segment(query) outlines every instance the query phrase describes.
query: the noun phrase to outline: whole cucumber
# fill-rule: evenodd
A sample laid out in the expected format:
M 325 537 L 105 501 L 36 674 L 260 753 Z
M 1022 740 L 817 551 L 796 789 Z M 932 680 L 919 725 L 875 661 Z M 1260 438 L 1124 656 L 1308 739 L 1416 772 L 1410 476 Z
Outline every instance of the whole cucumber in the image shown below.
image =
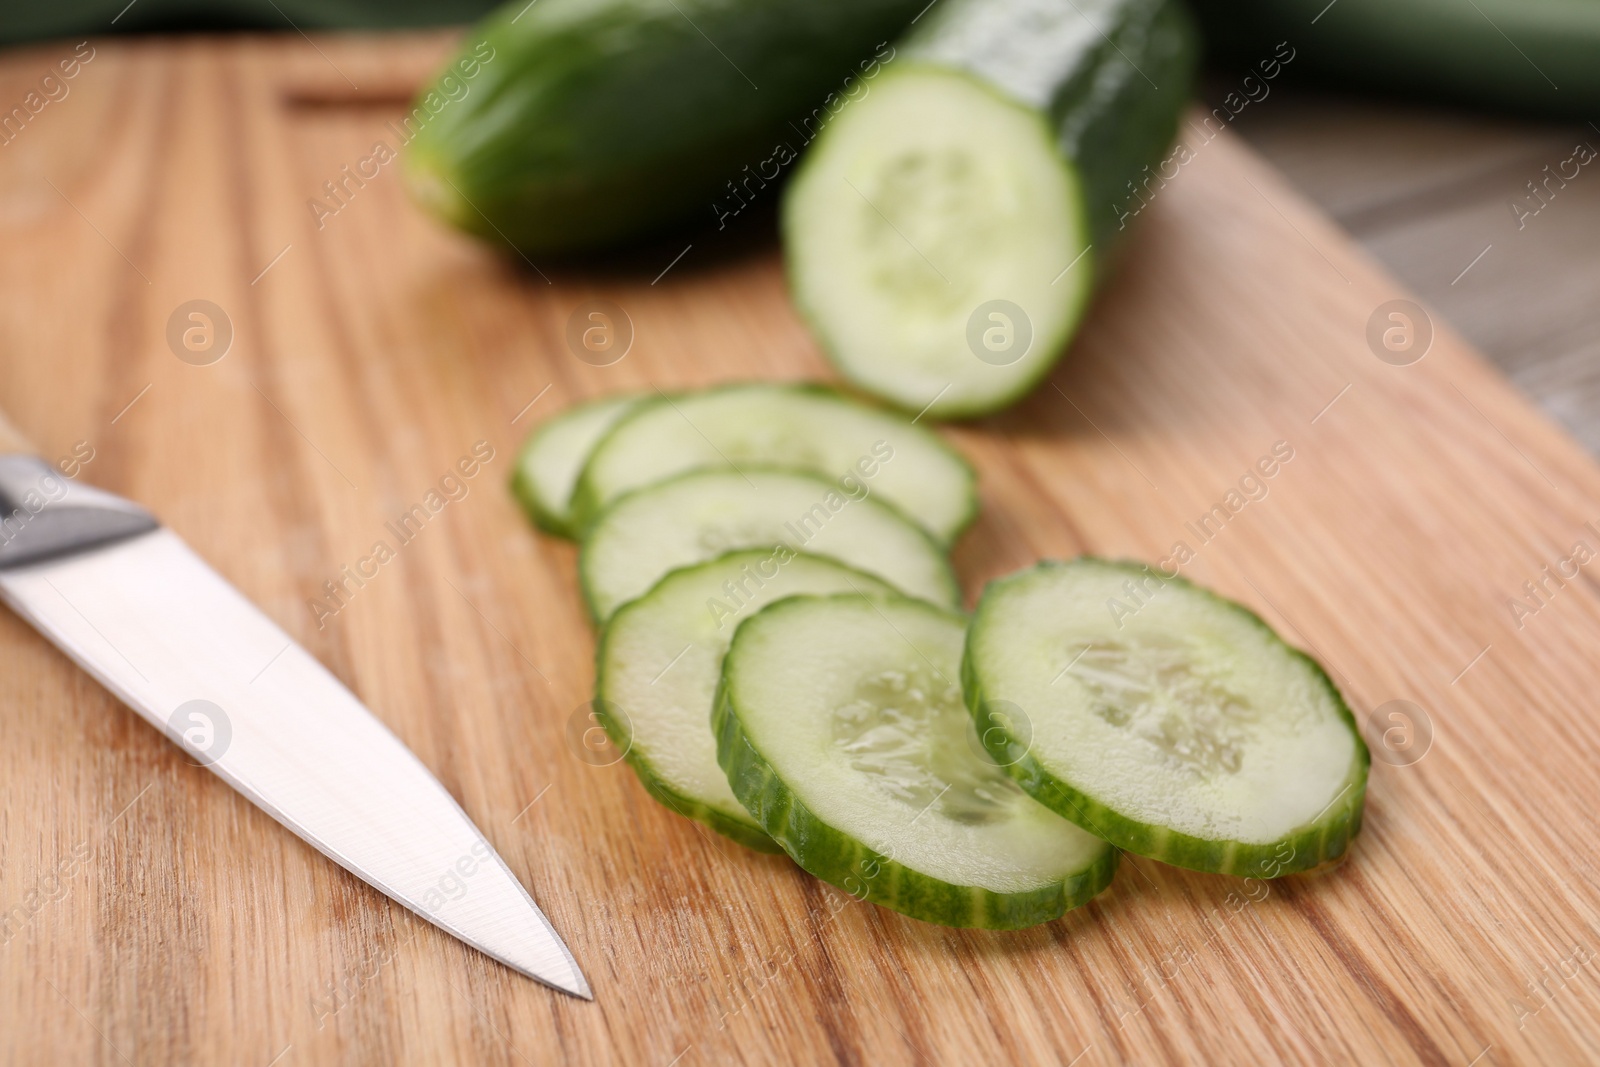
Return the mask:
M 1363 88 L 1380 88 L 1508 110 L 1589 120 L 1600 110 L 1600 3 L 1595 0 L 1335 0 L 1194 0 L 1214 58 L 1247 64 L 1269 59 L 1279 41 L 1296 49 L 1298 67 L 1333 83 Z
M 699 214 L 708 222 L 721 221 L 766 186 L 749 168 L 768 168 L 772 177 L 816 132 L 806 118 L 875 74 L 882 57 L 877 54 L 928 0 L 517 0 L 512 1 L 468 35 L 468 52 L 482 63 L 469 91 L 431 112 L 409 147 L 407 170 L 411 190 L 421 203 L 450 223 L 531 254 L 564 253 L 616 245 Z M 456 68 L 453 63 L 421 99 L 439 101 Z

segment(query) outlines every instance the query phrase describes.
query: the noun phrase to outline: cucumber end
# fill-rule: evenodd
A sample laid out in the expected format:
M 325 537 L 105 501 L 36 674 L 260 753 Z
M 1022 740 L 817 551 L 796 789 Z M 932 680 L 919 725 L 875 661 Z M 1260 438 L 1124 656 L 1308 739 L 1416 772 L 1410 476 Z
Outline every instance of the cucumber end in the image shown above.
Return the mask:
M 1060 152 L 1044 117 L 967 72 L 911 63 L 881 78 L 870 96 L 843 112 L 823 131 L 786 192 L 782 219 L 789 279 L 794 298 L 830 360 L 852 384 L 903 409 L 945 418 L 974 418 L 1006 407 L 1031 390 L 1056 362 L 1082 316 L 1097 273 L 1077 170 Z

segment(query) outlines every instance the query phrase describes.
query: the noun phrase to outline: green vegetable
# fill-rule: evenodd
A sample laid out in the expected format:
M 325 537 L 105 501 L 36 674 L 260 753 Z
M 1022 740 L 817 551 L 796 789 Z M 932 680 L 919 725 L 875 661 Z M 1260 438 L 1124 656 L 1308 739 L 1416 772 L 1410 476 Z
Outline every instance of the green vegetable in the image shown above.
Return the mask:
M 1592 121 L 1600 110 L 1600 5 L 1590 0 L 1337 0 L 1196 0 L 1195 5 L 1214 57 L 1229 66 L 1244 66 L 1248 72 L 1222 106 L 1235 113 L 1262 92 L 1281 47 L 1293 54 L 1296 74 L 1363 89 L 1381 88 L 1502 108 Z
M 894 505 L 948 545 L 977 512 L 975 477 L 968 463 L 936 434 L 898 415 L 852 401 L 829 389 L 813 385 L 739 384 L 647 401 L 620 422 L 594 447 L 574 493 L 572 510 L 580 530 L 589 524 L 606 504 L 628 491 L 686 471 L 710 467 L 772 466 L 808 471 L 837 482 L 847 493 L 869 492 Z
M 495 55 L 469 93 L 439 110 L 409 147 L 408 170 L 412 191 L 422 204 L 455 225 L 535 256 L 611 246 L 695 216 L 711 223 L 747 197 L 758 196 L 815 133 L 820 120 L 863 79 L 874 76 L 887 53 L 878 54 L 927 0 L 537 0 L 513 0 L 468 35 L 469 42 L 486 44 Z M 443 97 L 443 81 L 429 90 Z
M 961 702 L 958 674 L 964 619 L 924 602 L 895 597 L 880 601 L 850 594 L 830 597 L 800 596 L 777 601 L 740 625 L 724 661 L 715 714 L 718 759 L 738 800 L 802 868 L 856 896 L 926 921 L 953 926 L 1011 929 L 1048 921 L 1093 897 L 1111 881 L 1118 857 L 1109 846 L 1029 798 L 983 754 Z
M 802 549 L 874 574 L 909 594 L 952 606 L 960 604 L 960 590 L 941 546 L 924 530 L 889 505 L 865 493 L 850 494 L 839 484 L 803 472 L 746 467 L 693 471 L 635 490 L 615 500 L 588 529 L 580 551 L 578 575 L 593 617 L 602 622 L 622 604 L 649 591 L 667 572 L 737 548 L 761 548 L 789 555 Z M 716 603 L 731 617 L 744 597 L 762 585 L 760 576 L 751 576 L 720 596 Z
M 694 818 L 749 847 L 765 851 L 780 851 L 733 795 L 718 763 L 710 716 L 724 654 L 740 621 L 777 599 L 798 594 L 859 593 L 882 597 L 893 591 L 877 578 L 832 561 L 803 553 L 784 554 L 765 548 L 727 553 L 714 560 L 671 572 L 645 595 L 620 608 L 603 628 L 597 653 L 595 702 L 609 735 L 652 795 L 680 814 Z M 736 607 L 725 613 L 714 607 L 730 603 L 729 589 L 743 585 Z
M 513 491 L 537 526 L 548 533 L 565 537 L 576 537 L 570 509 L 573 488 L 593 446 L 618 421 L 643 399 L 635 393 L 603 398 L 571 408 L 546 421 L 528 438 L 519 456 L 512 482 Z
M 1269 879 L 1342 857 L 1360 829 L 1369 756 L 1346 703 L 1320 666 L 1283 642 L 1256 614 L 1176 577 L 1165 578 L 1143 565 L 1083 558 L 1066 563 L 1047 562 L 987 585 L 973 618 L 963 664 L 964 696 L 986 746 L 1033 798 L 1126 851 L 1198 870 Z
M 982 415 L 1013 402 L 1040 381 L 1073 335 L 1130 214 L 1135 185 L 1167 152 L 1188 97 L 1198 49 L 1188 14 L 1177 0 L 941 0 L 896 47 L 897 57 L 865 97 L 846 106 L 819 138 L 786 193 L 782 228 L 794 296 L 836 367 L 854 383 L 910 411 L 945 417 Z

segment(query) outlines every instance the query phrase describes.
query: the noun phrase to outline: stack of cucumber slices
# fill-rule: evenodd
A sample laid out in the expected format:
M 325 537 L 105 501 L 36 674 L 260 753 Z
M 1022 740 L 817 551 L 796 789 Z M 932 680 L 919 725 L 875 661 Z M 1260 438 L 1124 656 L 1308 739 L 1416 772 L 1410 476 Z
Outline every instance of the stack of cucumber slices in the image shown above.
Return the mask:
M 947 558 L 949 545 L 976 513 L 975 474 L 963 458 L 928 428 L 818 386 L 744 383 L 685 394 L 654 393 L 603 399 L 562 413 L 536 430 L 520 456 L 513 488 L 541 529 L 580 540 L 580 585 L 599 632 L 594 709 L 648 791 L 670 808 L 756 850 L 787 853 L 800 867 L 854 895 L 919 919 L 951 926 L 1008 929 L 1050 921 L 1109 886 L 1122 851 L 1196 870 L 1270 879 L 1342 858 L 1360 827 L 1369 757 L 1346 704 L 1323 670 L 1244 607 L 1140 564 L 1088 558 L 1044 563 L 989 584 L 969 618 Z M 1132 581 L 1143 591 L 1137 612 L 1108 610 Z

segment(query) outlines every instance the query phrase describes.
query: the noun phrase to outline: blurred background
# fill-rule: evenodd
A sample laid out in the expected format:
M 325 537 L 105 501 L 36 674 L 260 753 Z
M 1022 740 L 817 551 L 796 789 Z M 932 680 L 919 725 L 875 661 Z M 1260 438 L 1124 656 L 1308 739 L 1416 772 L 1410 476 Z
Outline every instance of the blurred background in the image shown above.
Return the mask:
M 1600 443 L 1600 258 L 1593 251 L 1600 225 L 1600 182 L 1573 155 L 1585 145 L 1600 145 L 1595 79 L 1600 79 L 1600 5 L 1587 0 L 1370 2 L 1366 0 L 1254 0 L 1246 4 L 1203 0 L 1197 5 L 1208 48 L 1199 95 L 1374 256 L 1461 332 L 1594 453 Z M 233 0 L 200 4 L 183 0 L 68 0 L 51 4 L 10 5 L 0 16 L 0 44 L 10 46 L 0 66 L 0 99 L 21 101 L 37 74 L 24 58 L 30 44 L 53 62 L 55 53 L 41 42 L 103 36 L 242 31 L 293 34 L 355 29 L 398 30 L 471 23 L 497 6 L 481 0 Z M 416 63 L 400 63 L 392 81 L 350 93 L 347 106 L 397 106 L 419 87 Z M 1285 46 L 1293 57 L 1271 83 L 1242 87 L 1259 58 Z M 17 188 L 19 160 L 0 168 L 0 191 Z M 773 226 L 772 213 L 756 211 L 744 228 Z
M 1600 256 L 1600 183 L 1585 167 L 1538 212 L 1526 185 L 1572 157 L 1575 145 L 1600 144 L 1600 133 L 1590 123 L 1465 105 L 1422 101 L 1403 92 L 1382 95 L 1321 84 L 1297 86 L 1286 76 L 1263 106 L 1245 108 L 1234 124 L 1239 132 L 1425 302 L 1449 321 L 1592 452 L 1600 451 Z M 1218 101 L 1233 85 L 1215 70 L 1202 83 L 1208 99 Z

